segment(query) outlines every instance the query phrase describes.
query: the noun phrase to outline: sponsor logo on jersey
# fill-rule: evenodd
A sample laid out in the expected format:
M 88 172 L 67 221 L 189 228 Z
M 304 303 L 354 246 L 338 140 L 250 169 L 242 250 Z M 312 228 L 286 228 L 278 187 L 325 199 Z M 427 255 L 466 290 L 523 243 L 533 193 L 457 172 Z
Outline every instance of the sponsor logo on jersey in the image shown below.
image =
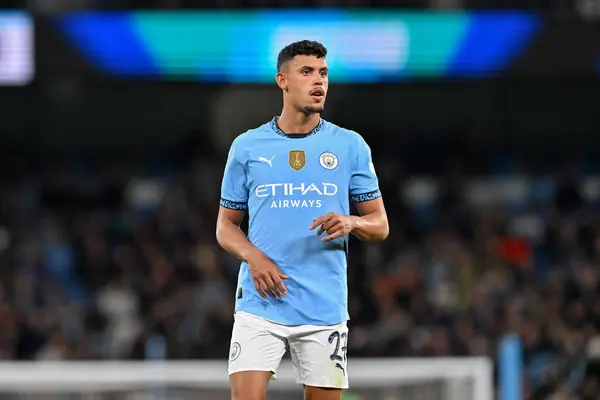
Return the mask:
M 270 208 L 318 208 L 322 207 L 322 201 L 321 197 L 328 197 L 335 196 L 339 193 L 338 185 L 331 183 L 302 183 L 298 184 L 290 183 L 275 183 L 269 184 L 258 185 L 254 192 L 257 197 L 266 199 L 272 197 Z M 311 198 L 303 198 L 307 196 Z

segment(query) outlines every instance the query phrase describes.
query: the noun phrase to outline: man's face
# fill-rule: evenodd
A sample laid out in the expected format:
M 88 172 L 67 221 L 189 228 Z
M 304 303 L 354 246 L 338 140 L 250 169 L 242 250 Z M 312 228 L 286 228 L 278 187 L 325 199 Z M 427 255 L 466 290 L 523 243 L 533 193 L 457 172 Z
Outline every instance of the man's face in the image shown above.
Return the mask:
M 277 79 L 279 86 L 286 91 L 288 99 L 294 107 L 306 113 L 319 113 L 323 112 L 328 88 L 328 71 L 326 59 L 313 56 L 300 55 L 295 57 L 283 66 L 282 70 L 278 75 Z

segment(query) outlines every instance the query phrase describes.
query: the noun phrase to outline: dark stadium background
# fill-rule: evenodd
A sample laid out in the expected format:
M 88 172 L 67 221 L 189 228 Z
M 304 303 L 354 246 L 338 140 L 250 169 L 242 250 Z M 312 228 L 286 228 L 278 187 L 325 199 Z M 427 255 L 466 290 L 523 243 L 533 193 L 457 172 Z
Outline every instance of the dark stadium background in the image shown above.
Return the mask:
M 438 8 L 481 10 L 521 7 L 539 13 L 542 25 L 532 42 L 502 70 L 485 77 L 430 77 L 369 84 L 332 84 L 324 118 L 360 132 L 371 145 L 390 219 L 390 239 L 381 245 L 352 242 L 349 263 L 351 328 L 349 357 L 389 357 L 496 356 L 498 341 L 508 332 L 518 333 L 524 342 L 524 373 L 528 398 L 539 399 L 558 391 L 570 398 L 597 399 L 600 395 L 596 360 L 589 344 L 598 339 L 600 324 L 599 274 L 600 270 L 600 161 L 599 74 L 600 34 L 593 1 L 402 1 L 310 1 L 310 6 L 396 7 L 433 13 Z M 0 360 L 80 359 L 225 358 L 228 352 L 238 262 L 219 249 L 214 236 L 220 181 L 228 145 L 235 134 L 268 120 L 280 111 L 280 95 L 275 85 L 168 81 L 117 77 L 102 73 L 75 49 L 58 28 L 52 12 L 87 9 L 101 10 L 214 8 L 218 9 L 305 6 L 306 2 L 259 0 L 181 1 L 76 0 L 63 2 L 9 2 L 6 7 L 30 7 L 35 14 L 36 76 L 28 86 L 0 88 Z

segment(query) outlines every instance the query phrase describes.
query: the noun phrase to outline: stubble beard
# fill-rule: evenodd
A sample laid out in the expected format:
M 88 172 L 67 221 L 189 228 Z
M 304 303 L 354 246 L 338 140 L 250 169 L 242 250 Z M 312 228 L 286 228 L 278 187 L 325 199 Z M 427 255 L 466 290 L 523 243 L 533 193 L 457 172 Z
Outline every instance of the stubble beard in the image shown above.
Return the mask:
M 303 112 L 307 115 L 314 114 L 319 114 L 323 113 L 324 109 L 324 106 L 306 106 L 303 108 Z

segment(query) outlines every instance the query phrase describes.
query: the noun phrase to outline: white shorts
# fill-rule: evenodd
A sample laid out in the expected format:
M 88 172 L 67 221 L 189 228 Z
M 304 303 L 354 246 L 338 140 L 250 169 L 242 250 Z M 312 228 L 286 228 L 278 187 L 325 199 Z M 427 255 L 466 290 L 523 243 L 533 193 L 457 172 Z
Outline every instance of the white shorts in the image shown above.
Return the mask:
M 274 380 L 277 369 L 288 347 L 297 376 L 296 383 L 304 385 L 318 387 L 348 389 L 347 362 L 346 355 L 348 330 L 346 322 L 331 326 L 317 326 L 311 325 L 289 326 L 279 324 L 245 312 L 236 312 L 229 357 L 229 375 L 237 372 L 248 371 L 272 371 Z

